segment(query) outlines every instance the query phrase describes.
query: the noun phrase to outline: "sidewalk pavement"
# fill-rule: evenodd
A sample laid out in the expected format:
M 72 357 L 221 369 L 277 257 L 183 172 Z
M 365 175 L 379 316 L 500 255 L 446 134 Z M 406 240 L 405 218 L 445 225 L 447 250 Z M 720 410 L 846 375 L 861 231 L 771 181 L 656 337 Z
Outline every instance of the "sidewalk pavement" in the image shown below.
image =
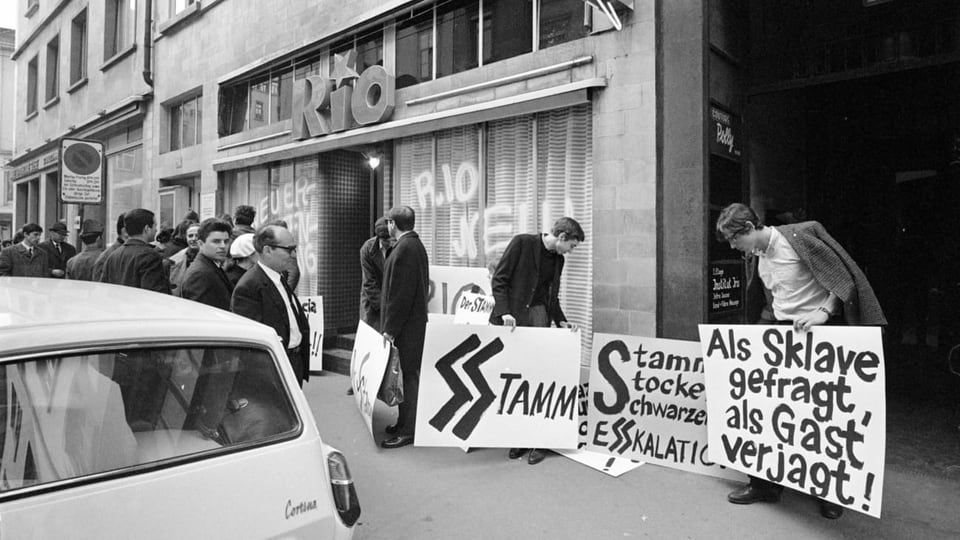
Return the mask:
M 929 475 L 888 461 L 883 489 L 882 518 L 877 519 L 849 510 L 836 522 L 820 517 L 816 500 L 788 489 L 779 504 L 732 505 L 725 501 L 727 493 L 737 487 L 736 483 L 648 464 L 615 478 L 553 453 L 540 465 L 530 466 L 523 460 L 509 461 L 506 449 L 417 448 L 412 446 L 394 450 L 381 450 L 368 433 L 351 396 L 346 396 L 349 378 L 329 373 L 312 378 L 304 388 L 324 440 L 346 453 L 363 508 L 355 536 L 356 540 L 377 539 L 445 540 L 454 539 L 612 539 L 635 538 L 746 539 L 791 538 L 960 539 L 960 479 L 955 475 Z M 374 426 L 377 439 L 383 438 L 383 427 L 392 422 L 396 412 L 378 403 Z

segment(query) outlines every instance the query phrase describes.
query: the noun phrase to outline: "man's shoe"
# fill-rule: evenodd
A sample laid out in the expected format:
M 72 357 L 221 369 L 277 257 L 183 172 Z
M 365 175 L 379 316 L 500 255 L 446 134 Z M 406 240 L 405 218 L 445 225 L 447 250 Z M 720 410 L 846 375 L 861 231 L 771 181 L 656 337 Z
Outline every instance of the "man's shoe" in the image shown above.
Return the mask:
M 397 435 L 391 438 L 381 441 L 381 447 L 385 449 L 390 449 L 399 448 L 414 443 L 414 435 Z
M 524 448 L 511 448 L 508 455 L 509 459 L 518 459 L 522 457 L 530 449 Z
M 837 519 L 842 516 L 843 512 L 843 508 L 840 506 L 830 502 L 826 501 L 821 501 L 820 506 L 820 512 L 823 517 L 829 519 Z
M 545 451 L 538 449 L 532 449 L 528 456 L 528 464 L 535 465 L 541 462 L 545 457 Z
M 350 386 L 346 392 L 346 395 L 350 396 L 354 395 L 354 390 L 351 385 L 351 388 Z
M 774 490 L 766 489 L 748 485 L 740 489 L 728 494 L 728 501 L 735 504 L 751 504 L 759 502 L 778 502 L 780 499 L 780 493 Z

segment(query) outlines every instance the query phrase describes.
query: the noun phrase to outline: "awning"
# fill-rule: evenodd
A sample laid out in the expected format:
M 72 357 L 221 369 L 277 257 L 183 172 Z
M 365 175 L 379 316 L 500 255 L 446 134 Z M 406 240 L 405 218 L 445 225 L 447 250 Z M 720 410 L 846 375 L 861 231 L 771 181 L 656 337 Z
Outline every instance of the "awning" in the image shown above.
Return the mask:
M 280 160 L 285 160 L 342 148 L 372 144 L 403 137 L 505 118 L 568 107 L 589 102 L 589 89 L 607 86 L 605 78 L 593 78 L 496 100 L 402 119 L 311 139 L 304 140 L 213 160 L 213 169 L 219 171 L 250 167 Z

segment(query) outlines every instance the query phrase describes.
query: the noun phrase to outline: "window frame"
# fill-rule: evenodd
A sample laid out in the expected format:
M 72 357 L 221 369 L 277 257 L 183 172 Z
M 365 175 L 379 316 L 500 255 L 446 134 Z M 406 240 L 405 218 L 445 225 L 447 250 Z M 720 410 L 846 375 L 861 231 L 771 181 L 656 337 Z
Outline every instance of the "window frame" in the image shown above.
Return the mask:
M 86 6 L 71 19 L 70 52 L 70 76 L 68 92 L 76 87 L 87 79 L 88 74 L 89 52 L 89 23 L 88 8 Z
M 185 97 L 167 105 L 166 104 L 168 124 L 168 151 L 174 151 L 198 145 L 202 142 L 202 92 Z M 183 116 L 184 106 L 192 102 L 195 103 L 196 117 L 196 122 L 193 128 L 193 142 L 186 144 L 186 126 L 183 122 L 184 114 Z
M 138 6 L 136 2 L 133 3 L 133 10 L 124 9 L 131 0 L 107 0 L 104 4 L 104 51 L 103 56 L 105 65 L 112 65 L 111 60 L 122 55 L 136 44 L 135 34 Z
M 66 478 L 44 483 L 0 492 L 0 504 L 52 492 L 56 492 L 104 482 L 123 477 L 146 474 L 157 471 L 185 466 L 189 464 L 283 443 L 301 437 L 305 428 L 304 417 L 291 391 L 290 381 L 283 374 L 281 362 L 287 362 L 286 358 L 279 358 L 271 347 L 261 342 L 238 338 L 234 340 L 189 338 L 185 340 L 172 338 L 143 340 L 137 343 L 106 341 L 73 347 L 13 354 L 0 360 L 0 369 L 5 368 L 9 365 L 60 357 L 111 353 L 148 348 L 163 349 L 214 348 L 220 347 L 232 349 L 243 348 L 251 349 L 264 353 L 272 360 L 280 385 L 280 392 L 289 406 L 294 427 L 288 431 L 253 441 L 239 443 L 206 451 L 197 452 L 71 478 Z
M 26 119 L 28 120 L 38 113 L 39 107 L 39 52 L 28 61 L 27 68 L 26 114 Z
M 45 107 L 50 105 L 56 102 L 59 96 L 59 88 L 60 78 L 59 74 L 60 68 L 60 35 L 59 33 L 47 42 L 46 48 L 45 83 L 44 101 Z

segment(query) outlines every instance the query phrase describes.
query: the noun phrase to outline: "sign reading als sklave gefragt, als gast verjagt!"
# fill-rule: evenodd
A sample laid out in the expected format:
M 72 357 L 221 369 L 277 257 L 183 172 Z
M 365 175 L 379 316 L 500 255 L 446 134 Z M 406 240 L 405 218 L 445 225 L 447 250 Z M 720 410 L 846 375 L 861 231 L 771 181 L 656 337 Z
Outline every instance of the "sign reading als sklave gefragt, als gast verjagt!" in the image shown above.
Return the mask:
M 64 138 L 61 142 L 60 153 L 61 172 L 60 187 L 61 201 L 65 203 L 86 204 L 98 204 L 102 202 L 103 161 L 103 144 L 99 141 Z

